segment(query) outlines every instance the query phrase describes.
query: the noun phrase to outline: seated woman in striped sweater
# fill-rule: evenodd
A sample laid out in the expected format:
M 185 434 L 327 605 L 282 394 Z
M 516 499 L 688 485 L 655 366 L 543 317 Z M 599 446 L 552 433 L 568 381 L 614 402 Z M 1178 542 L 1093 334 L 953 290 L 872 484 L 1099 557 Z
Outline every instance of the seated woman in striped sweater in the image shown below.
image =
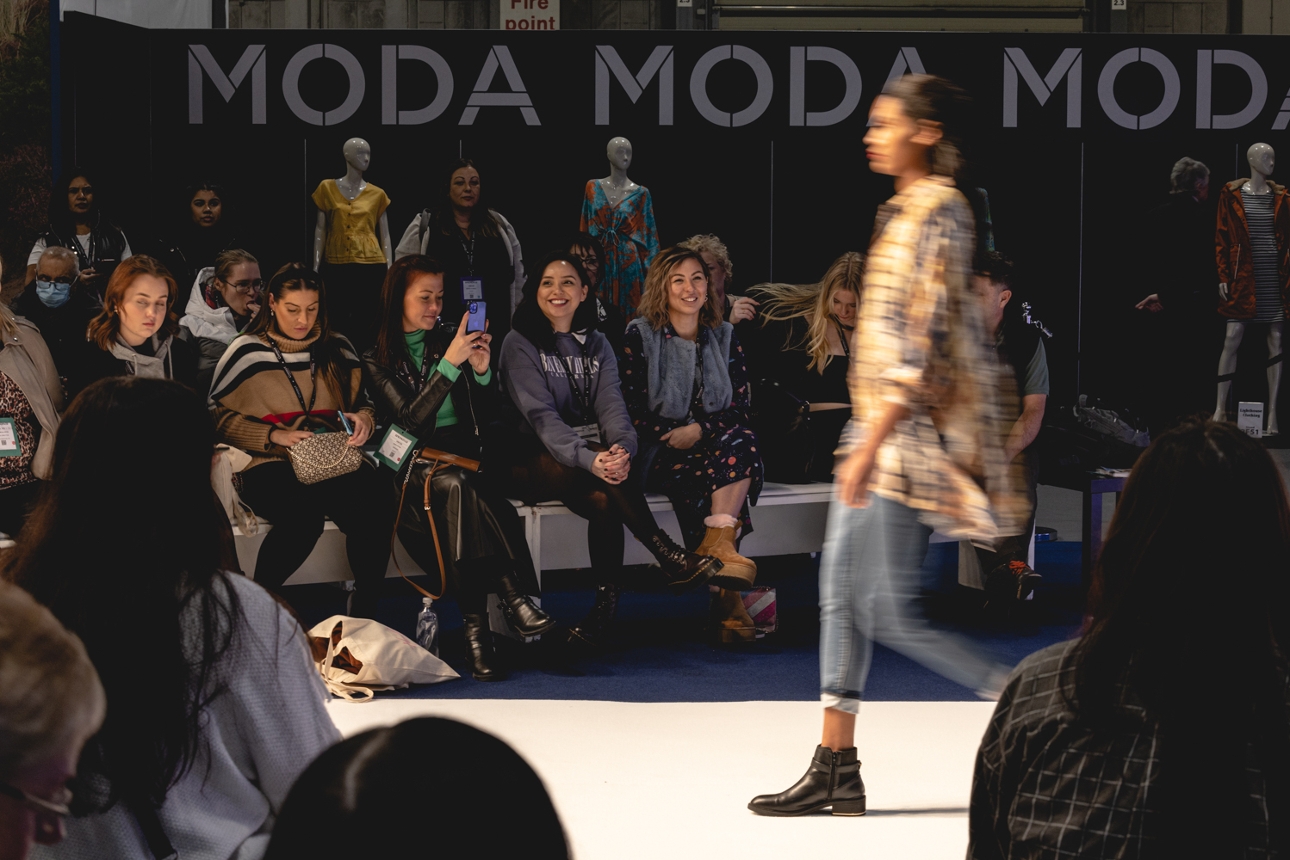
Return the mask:
M 374 409 L 362 385 L 362 367 L 348 339 L 329 328 L 323 278 L 300 263 L 292 263 L 280 268 L 267 285 L 267 299 L 242 335 L 231 343 L 216 368 L 210 395 L 221 441 L 249 452 L 253 461 L 239 476 L 241 498 L 262 518 L 273 524 L 260 547 L 254 574 L 256 581 L 276 592 L 310 555 L 329 516 L 346 536 L 346 552 L 357 585 L 347 614 L 371 618 L 387 565 L 394 510 L 387 483 L 373 469 L 361 464 L 355 471 L 307 485 L 300 482 L 289 458 L 289 449 L 319 432 L 338 429 L 342 412 L 354 430 L 347 444 L 361 447 L 374 429 Z

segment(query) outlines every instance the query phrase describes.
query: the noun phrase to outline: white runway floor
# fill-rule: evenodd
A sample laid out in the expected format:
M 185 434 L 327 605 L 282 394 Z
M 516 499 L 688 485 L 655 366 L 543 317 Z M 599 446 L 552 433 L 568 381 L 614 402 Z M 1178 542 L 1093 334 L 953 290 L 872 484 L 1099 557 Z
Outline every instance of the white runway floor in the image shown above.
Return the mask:
M 754 794 L 783 791 L 804 773 L 820 734 L 820 707 L 814 702 L 686 703 L 646 704 L 593 701 L 509 700 L 380 700 L 363 705 L 333 701 L 329 709 L 344 735 L 420 715 L 456 718 L 498 735 L 518 750 L 544 779 L 564 823 L 577 860 L 681 860 L 724 857 L 799 858 L 861 857 L 870 860 L 964 857 L 967 841 L 967 808 L 975 750 L 995 705 L 987 702 L 865 703 L 858 726 L 858 743 L 870 814 L 860 818 L 821 816 L 791 819 L 755 817 L 745 806 Z

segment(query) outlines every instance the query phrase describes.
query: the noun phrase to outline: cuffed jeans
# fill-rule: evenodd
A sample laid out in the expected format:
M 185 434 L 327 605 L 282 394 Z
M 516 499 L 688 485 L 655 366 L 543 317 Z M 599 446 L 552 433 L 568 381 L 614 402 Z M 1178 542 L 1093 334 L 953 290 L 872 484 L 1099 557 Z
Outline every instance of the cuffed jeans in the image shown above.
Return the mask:
M 867 508 L 850 508 L 835 498 L 830 505 L 820 570 L 821 639 L 820 644 L 821 701 L 827 707 L 857 714 L 872 660 L 873 642 L 882 644 L 956 682 L 980 692 L 999 686 L 1008 669 L 995 663 L 964 638 L 932 628 L 913 605 L 932 530 L 920 522 L 915 509 L 871 494 Z

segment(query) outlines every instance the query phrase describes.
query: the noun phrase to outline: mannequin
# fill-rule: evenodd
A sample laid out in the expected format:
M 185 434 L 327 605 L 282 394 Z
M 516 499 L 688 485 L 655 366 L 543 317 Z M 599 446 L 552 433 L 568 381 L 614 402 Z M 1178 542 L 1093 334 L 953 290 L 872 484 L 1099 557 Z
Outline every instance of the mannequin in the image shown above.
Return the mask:
M 1268 399 L 1266 436 L 1280 433 L 1276 407 L 1282 375 L 1282 339 L 1290 296 L 1290 202 L 1285 187 L 1268 180 L 1275 167 L 1275 153 L 1270 145 L 1256 142 L 1246 153 L 1252 176 L 1248 179 L 1236 179 L 1220 191 L 1216 247 L 1219 282 L 1219 314 L 1227 319 L 1225 339 L 1219 363 L 1215 420 L 1225 420 L 1232 379 L 1236 370 L 1238 352 L 1248 323 L 1267 324 L 1268 363 L 1267 368 Z
M 589 180 L 586 185 L 579 230 L 601 240 L 605 254 L 600 286 L 600 298 L 604 303 L 618 307 L 628 321 L 633 318 L 640 300 L 649 261 L 660 249 L 649 190 L 628 179 L 627 173 L 633 156 L 632 144 L 624 137 L 615 137 L 609 141 L 606 154 L 610 164 L 610 175 L 604 178 Z
M 375 343 L 380 291 L 386 271 L 394 260 L 387 215 L 390 200 L 383 190 L 362 179 L 371 162 L 371 148 L 364 139 L 352 138 L 345 142 L 343 149 L 347 172 L 340 179 L 323 179 L 311 197 L 318 210 L 314 239 L 313 267 L 323 275 L 334 329 L 347 336 L 360 353 Z

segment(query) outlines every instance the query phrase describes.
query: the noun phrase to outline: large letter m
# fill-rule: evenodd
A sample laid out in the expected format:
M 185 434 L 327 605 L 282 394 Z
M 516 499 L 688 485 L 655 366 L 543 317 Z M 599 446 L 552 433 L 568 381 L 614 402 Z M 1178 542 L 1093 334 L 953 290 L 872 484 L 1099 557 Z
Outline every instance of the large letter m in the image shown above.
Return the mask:
M 673 82 L 674 58 L 671 46 L 660 45 L 655 48 L 638 73 L 633 75 L 613 46 L 600 45 L 596 47 L 595 66 L 595 125 L 609 125 L 610 81 L 611 71 L 634 105 L 642 95 L 645 88 L 657 74 L 659 85 L 659 105 L 658 122 L 661 127 L 673 125 Z
M 203 124 L 203 73 L 208 76 L 225 102 L 230 102 L 236 90 L 243 82 L 249 73 L 251 77 L 251 124 L 266 124 L 266 102 L 265 45 L 248 45 L 230 73 L 226 75 L 205 45 L 189 45 L 188 55 L 189 113 L 189 124 Z
M 1041 106 L 1045 104 L 1063 78 L 1067 78 L 1067 128 L 1079 128 L 1081 124 L 1081 82 L 1082 64 L 1081 51 L 1077 48 L 1068 48 L 1063 51 L 1045 77 L 1041 78 L 1022 48 L 1005 48 L 1003 63 L 1003 128 L 1017 127 L 1018 77 L 1023 78 Z

